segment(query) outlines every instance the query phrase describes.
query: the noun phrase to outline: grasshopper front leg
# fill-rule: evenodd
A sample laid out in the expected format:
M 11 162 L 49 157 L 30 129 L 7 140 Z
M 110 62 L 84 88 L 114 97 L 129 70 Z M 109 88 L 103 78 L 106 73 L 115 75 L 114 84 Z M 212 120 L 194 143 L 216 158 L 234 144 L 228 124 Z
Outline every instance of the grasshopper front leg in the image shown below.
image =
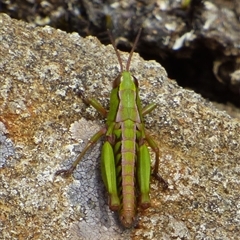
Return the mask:
M 142 116 L 144 116 L 151 112 L 152 111 L 157 107 L 157 104 L 156 103 L 152 103 L 146 106 L 142 109 Z

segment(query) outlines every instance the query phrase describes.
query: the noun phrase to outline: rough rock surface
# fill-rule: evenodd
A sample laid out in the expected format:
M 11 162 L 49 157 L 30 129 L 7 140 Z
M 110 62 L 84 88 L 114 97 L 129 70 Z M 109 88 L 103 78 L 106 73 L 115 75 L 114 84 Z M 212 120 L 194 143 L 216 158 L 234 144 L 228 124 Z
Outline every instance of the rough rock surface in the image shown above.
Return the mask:
M 54 173 L 74 160 L 85 145 L 87 140 L 103 123 L 103 119 L 90 107 L 85 105 L 78 96 L 78 91 L 83 92 L 86 97 L 97 97 L 107 108 L 112 81 L 120 71 L 114 51 L 111 46 L 103 46 L 96 38 L 90 37 L 84 39 L 75 34 L 69 34 L 49 27 L 37 28 L 25 23 L 11 19 L 3 13 L 0 17 L 0 209 L 0 231 L 3 239 L 238 239 L 240 230 L 240 201 L 239 197 L 240 167 L 240 122 L 217 110 L 211 104 L 192 91 L 182 89 L 173 81 L 168 79 L 165 70 L 154 61 L 145 62 L 135 54 L 131 66 L 132 73 L 139 79 L 141 99 L 144 105 L 152 101 L 158 103 L 158 108 L 146 117 L 146 126 L 157 141 L 161 155 L 159 171 L 169 185 L 169 189 L 164 192 L 158 182 L 152 181 L 151 188 L 152 207 L 140 213 L 137 227 L 129 230 L 124 230 L 118 223 L 117 216 L 108 210 L 106 193 L 100 178 L 99 161 L 101 142 L 88 152 L 74 174 L 73 178 L 64 179 L 60 177 L 54 178 Z M 122 53 L 124 62 L 129 55 Z
M 64 0 L 28 1 L 16 0 L 14 1 L 4 1 L 0 6 L 0 11 L 4 12 L 13 18 L 24 20 L 38 26 L 48 25 L 69 32 L 77 32 L 84 37 L 88 35 L 96 36 L 104 43 L 109 43 L 109 38 L 106 32 L 106 28 L 111 28 L 119 48 L 130 50 L 132 42 L 138 30 L 142 25 L 143 29 L 138 45 L 137 50 L 144 59 L 154 59 L 164 66 L 171 78 L 176 80 L 180 86 L 191 89 L 200 94 L 205 98 L 222 104 L 221 108 L 225 107 L 231 116 L 235 116 L 240 107 L 240 10 L 240 0 L 180 0 L 176 1 L 168 0 L 123 0 L 119 1 L 107 0 L 84 0 L 80 1 L 72 0 Z

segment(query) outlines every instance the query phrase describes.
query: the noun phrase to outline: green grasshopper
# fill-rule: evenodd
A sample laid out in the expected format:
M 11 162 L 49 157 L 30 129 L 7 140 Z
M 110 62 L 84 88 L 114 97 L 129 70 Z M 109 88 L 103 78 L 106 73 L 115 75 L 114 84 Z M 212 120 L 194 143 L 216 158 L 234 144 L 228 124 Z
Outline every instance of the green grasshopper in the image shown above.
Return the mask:
M 119 210 L 120 220 L 123 225 L 128 228 L 134 225 L 136 213 L 136 204 L 138 196 L 139 206 L 144 209 L 150 207 L 150 200 L 149 193 L 150 189 L 151 161 L 149 151 L 145 143 L 146 141 L 155 153 L 156 157 L 153 175 L 159 180 L 164 181 L 158 173 L 159 157 L 159 150 L 157 145 L 153 139 L 146 133 L 143 121 L 143 116 L 150 112 L 157 106 L 154 102 L 142 109 L 139 94 L 138 80 L 129 72 L 130 64 L 133 53 L 139 39 L 141 33 L 140 29 L 136 38 L 133 46 L 129 55 L 125 71 L 123 68 L 122 60 L 111 35 L 109 35 L 120 65 L 121 71 L 113 83 L 113 88 L 110 97 L 110 108 L 109 112 L 95 99 L 85 100 L 103 115 L 106 119 L 106 125 L 91 138 L 81 153 L 69 169 L 56 171 L 56 175 L 62 174 L 66 176 L 70 175 L 76 167 L 88 149 L 99 140 L 100 137 L 105 136 L 105 140 L 101 154 L 101 170 L 103 181 L 109 195 L 109 208 L 114 211 Z

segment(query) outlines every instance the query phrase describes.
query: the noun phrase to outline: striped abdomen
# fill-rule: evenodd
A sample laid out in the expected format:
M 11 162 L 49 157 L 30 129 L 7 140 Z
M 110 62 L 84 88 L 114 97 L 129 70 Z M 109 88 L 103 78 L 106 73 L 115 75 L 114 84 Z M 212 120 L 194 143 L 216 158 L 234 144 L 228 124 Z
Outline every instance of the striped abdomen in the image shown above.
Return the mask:
M 117 153 L 116 157 L 117 165 L 117 171 L 118 183 L 119 195 L 121 199 L 120 218 L 122 224 L 126 227 L 130 227 L 133 223 L 135 216 L 136 207 L 135 206 L 136 201 L 135 184 L 135 171 L 136 149 L 136 125 L 133 121 L 129 120 L 124 120 L 126 121 L 120 123 L 121 135 L 117 142 L 115 146 L 115 153 Z

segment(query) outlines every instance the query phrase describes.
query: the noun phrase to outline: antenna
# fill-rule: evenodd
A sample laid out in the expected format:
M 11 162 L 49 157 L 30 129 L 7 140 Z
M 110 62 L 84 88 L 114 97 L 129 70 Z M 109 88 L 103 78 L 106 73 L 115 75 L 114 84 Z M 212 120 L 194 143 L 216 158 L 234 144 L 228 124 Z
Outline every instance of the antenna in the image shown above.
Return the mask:
M 116 47 L 115 42 L 111 33 L 109 29 L 107 29 L 108 34 L 111 42 L 113 46 L 117 56 L 120 66 L 121 72 L 123 71 L 123 66 L 121 58 L 119 53 Z
M 133 53 L 136 47 L 140 36 L 142 31 L 142 28 L 140 28 L 137 35 L 132 48 L 129 54 L 129 55 L 126 66 L 126 71 L 129 71 L 131 60 Z M 107 29 L 110 40 L 113 46 L 117 56 L 120 66 L 121 72 L 123 71 L 123 67 L 122 60 L 118 51 L 116 47 L 115 42 L 111 33 L 109 29 Z
M 130 53 L 128 59 L 126 66 L 126 70 L 129 71 L 131 60 L 132 56 L 138 42 L 140 35 L 142 31 L 142 28 L 140 28 L 137 35 L 132 48 Z

